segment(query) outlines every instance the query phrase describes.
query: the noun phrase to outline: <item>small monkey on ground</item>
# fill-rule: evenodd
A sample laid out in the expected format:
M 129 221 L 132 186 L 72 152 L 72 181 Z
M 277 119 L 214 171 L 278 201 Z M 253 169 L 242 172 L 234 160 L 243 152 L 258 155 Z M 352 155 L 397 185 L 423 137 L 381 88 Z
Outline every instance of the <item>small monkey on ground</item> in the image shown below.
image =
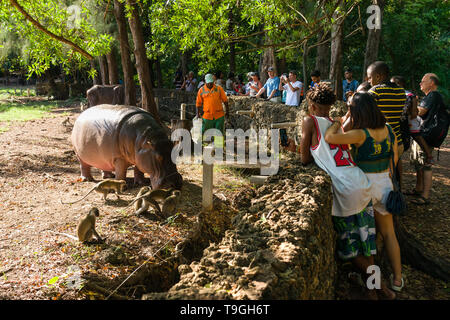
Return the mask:
M 80 201 L 87 197 L 92 191 L 95 191 L 103 194 L 103 198 L 106 202 L 107 193 L 114 192 L 116 195 L 118 200 L 120 200 L 119 193 L 124 191 L 124 190 L 126 186 L 126 181 L 124 180 L 119 180 L 107 179 L 98 183 L 88 191 L 88 193 L 80 199 L 72 202 L 63 202 L 60 198 L 60 202 L 63 204 L 72 204 Z
M 138 215 L 148 210 L 150 206 L 154 207 L 158 214 L 163 215 L 161 216 L 166 217 L 172 213 L 176 208 L 176 201 L 181 193 L 179 190 L 169 189 L 168 190 L 164 189 L 151 190 L 147 187 L 142 187 L 137 196 L 129 205 L 129 206 L 136 202 L 135 209 L 136 209 L 135 214 Z M 163 202 L 162 207 L 162 211 L 158 203 L 159 202 Z
M 103 240 L 100 236 L 95 229 L 95 223 L 96 219 L 99 215 L 99 210 L 94 206 L 85 217 L 81 219 L 77 227 L 77 232 L 78 238 L 69 234 L 56 232 L 50 230 L 50 232 L 61 235 L 63 235 L 75 240 L 79 240 L 81 242 L 88 242 L 95 236 L 98 242 L 103 242 Z
M 78 238 L 80 242 L 89 242 L 95 235 L 95 237 L 99 242 L 103 242 L 103 240 L 100 236 L 95 229 L 95 225 L 96 219 L 99 215 L 99 210 L 95 207 L 93 207 L 86 216 L 82 219 L 80 221 L 78 225 L 77 230 Z

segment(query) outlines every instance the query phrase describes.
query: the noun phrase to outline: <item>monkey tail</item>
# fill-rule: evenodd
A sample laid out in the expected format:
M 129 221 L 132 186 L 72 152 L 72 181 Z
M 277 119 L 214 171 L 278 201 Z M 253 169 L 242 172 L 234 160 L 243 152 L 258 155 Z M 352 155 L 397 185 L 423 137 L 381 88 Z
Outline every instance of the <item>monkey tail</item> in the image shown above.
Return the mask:
M 129 203 L 127 207 L 129 207 L 134 203 L 139 200 L 145 197 L 147 195 L 142 195 L 137 197 L 130 203 Z
M 65 233 L 56 232 L 52 230 L 47 230 L 50 232 L 58 235 L 62 235 L 78 241 L 79 239 L 76 237 L 69 234 Z
M 82 197 L 82 198 L 72 202 L 63 202 L 61 198 L 60 200 L 61 204 L 71 204 L 76 203 L 84 199 L 93 191 L 97 188 L 97 185 L 95 186 L 88 191 L 88 193 Z

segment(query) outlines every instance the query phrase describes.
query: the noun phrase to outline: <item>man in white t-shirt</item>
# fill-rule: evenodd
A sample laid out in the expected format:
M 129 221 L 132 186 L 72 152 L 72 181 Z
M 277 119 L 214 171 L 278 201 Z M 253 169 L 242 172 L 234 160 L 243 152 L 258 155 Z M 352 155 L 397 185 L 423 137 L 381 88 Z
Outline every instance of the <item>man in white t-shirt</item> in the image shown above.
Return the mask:
M 300 101 L 300 97 L 301 91 L 303 85 L 302 82 L 301 82 L 297 80 L 297 76 L 295 71 L 290 71 L 289 74 L 289 78 L 283 77 L 281 77 L 280 85 L 279 86 L 279 90 L 286 90 L 286 100 L 285 104 L 287 105 L 294 106 L 298 106 Z

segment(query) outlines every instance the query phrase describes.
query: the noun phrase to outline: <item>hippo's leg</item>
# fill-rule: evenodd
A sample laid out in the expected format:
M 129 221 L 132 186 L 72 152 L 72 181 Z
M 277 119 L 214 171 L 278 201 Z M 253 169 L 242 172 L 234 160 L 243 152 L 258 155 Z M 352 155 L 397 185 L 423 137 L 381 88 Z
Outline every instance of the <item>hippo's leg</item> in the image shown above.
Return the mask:
M 116 176 L 110 171 L 102 171 L 102 178 L 105 179 L 109 178 L 113 178 Z
M 136 186 L 144 185 L 145 183 L 144 177 L 144 173 L 142 172 L 135 166 L 134 169 L 134 185 Z
M 81 181 L 83 182 L 90 181 L 94 181 L 94 178 L 92 177 L 91 170 L 91 166 L 85 163 L 80 159 L 78 158 L 80 163 L 81 173 Z
M 123 159 L 118 158 L 114 160 L 115 176 L 116 179 L 119 180 L 126 180 L 126 176 L 128 165 Z

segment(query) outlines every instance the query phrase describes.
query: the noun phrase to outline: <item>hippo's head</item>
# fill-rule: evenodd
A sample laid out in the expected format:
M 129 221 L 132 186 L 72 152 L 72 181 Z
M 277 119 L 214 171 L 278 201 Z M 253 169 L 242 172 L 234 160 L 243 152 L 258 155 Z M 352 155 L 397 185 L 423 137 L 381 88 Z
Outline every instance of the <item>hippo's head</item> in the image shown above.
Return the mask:
M 181 190 L 183 181 L 181 176 L 178 172 L 176 166 L 171 159 L 171 154 L 173 146 L 173 142 L 167 138 L 166 134 L 163 133 L 150 136 L 145 134 L 137 140 L 137 146 L 135 152 L 135 158 L 136 164 L 140 171 L 150 174 L 152 189 L 171 188 Z

